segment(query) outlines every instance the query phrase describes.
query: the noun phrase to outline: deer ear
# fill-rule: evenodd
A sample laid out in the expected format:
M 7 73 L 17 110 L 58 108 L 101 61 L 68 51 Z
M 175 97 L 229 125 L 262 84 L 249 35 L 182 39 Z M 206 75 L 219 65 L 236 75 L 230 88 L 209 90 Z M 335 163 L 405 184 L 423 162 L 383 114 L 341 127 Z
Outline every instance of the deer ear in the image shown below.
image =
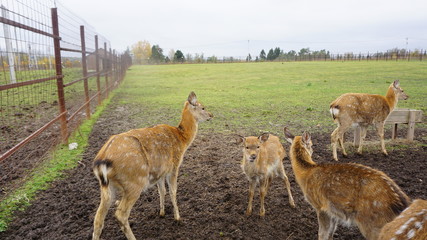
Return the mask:
M 242 144 L 245 140 L 246 139 L 242 136 L 237 136 L 236 141 L 237 144 Z
M 257 138 L 262 142 L 264 142 L 268 140 L 269 138 L 269 133 L 263 133 L 262 135 Z
M 196 106 L 197 102 L 197 98 L 195 93 L 193 91 L 189 94 L 188 99 L 188 101 L 191 105 Z
M 397 88 L 401 85 L 400 84 L 399 80 L 395 80 L 393 83 L 393 87 L 396 88 Z
M 288 142 L 292 144 L 294 137 L 294 136 L 286 126 L 284 129 L 285 137 Z
M 302 141 L 306 144 L 310 143 L 311 141 L 311 136 L 309 132 L 304 132 L 302 136 Z

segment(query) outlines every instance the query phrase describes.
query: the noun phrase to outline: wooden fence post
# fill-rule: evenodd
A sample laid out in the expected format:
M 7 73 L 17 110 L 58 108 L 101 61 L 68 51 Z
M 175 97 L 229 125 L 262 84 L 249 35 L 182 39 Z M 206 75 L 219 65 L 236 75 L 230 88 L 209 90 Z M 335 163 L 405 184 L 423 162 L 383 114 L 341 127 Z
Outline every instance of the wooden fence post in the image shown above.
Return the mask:
M 414 138 L 415 120 L 415 111 L 410 110 L 409 115 L 408 125 L 407 136 L 407 140 L 408 140 L 412 141 Z
M 81 44 L 82 58 L 82 70 L 84 81 L 85 102 L 86 108 L 86 118 L 89 119 L 90 119 L 91 112 L 90 109 L 90 100 L 88 82 L 87 63 L 86 55 L 85 38 L 85 32 L 83 24 L 82 26 L 81 24 L 80 29 Z
M 66 145 L 68 142 L 67 117 L 65 113 L 66 111 L 65 105 L 64 88 L 63 80 L 62 65 L 61 52 L 60 43 L 59 28 L 58 19 L 57 8 L 52 8 L 51 10 L 52 22 L 52 26 L 54 38 L 54 44 L 55 64 L 57 80 L 58 100 L 59 107 L 59 111 L 62 115 L 60 119 L 61 130 L 62 142 Z
M 103 67 L 103 71 L 105 75 L 106 89 L 106 96 L 104 97 L 108 98 L 109 92 L 109 85 L 108 74 L 109 70 L 108 61 L 107 43 L 105 41 L 104 43 L 104 52 Z
M 98 35 L 95 35 L 95 66 L 96 74 L 97 80 L 96 78 L 97 88 L 98 100 L 97 105 L 100 105 L 102 100 L 101 92 L 100 79 L 100 75 L 99 58 L 99 52 L 98 39 Z

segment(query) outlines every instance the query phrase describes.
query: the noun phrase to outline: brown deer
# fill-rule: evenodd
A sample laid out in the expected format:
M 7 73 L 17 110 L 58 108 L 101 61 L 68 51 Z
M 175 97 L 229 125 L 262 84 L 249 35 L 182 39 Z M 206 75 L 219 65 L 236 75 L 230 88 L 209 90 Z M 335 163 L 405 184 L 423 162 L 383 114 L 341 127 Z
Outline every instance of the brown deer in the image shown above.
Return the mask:
M 198 122 L 209 120 L 213 117 L 198 101 L 195 93 L 191 92 L 184 104 L 181 121 L 178 127 L 174 127 L 167 125 L 159 125 L 152 127 L 131 130 L 127 132 L 111 136 L 101 149 L 94 159 L 93 170 L 100 184 L 101 194 L 101 201 L 94 220 L 94 226 L 93 239 L 99 239 L 102 231 L 106 215 L 113 201 L 115 192 L 120 192 L 122 197 L 118 204 L 115 215 L 127 239 L 135 239 L 128 220 L 132 207 L 142 192 L 157 183 L 160 200 L 160 215 L 165 216 L 164 204 L 166 191 L 165 180 L 168 184 L 170 195 L 174 210 L 174 220 L 180 220 L 179 212 L 176 197 L 178 172 L 185 153 L 197 134 Z
M 366 136 L 367 127 L 372 124 L 376 127 L 381 142 L 381 146 L 383 154 L 387 155 L 384 140 L 384 123 L 390 112 L 392 112 L 396 106 L 399 100 L 406 100 L 408 97 L 400 86 L 399 81 L 395 80 L 389 87 L 386 96 L 360 93 L 347 93 L 340 96 L 330 104 L 330 111 L 334 121 L 338 126 L 331 135 L 332 150 L 334 159 L 338 161 L 337 152 L 337 148 L 338 140 L 341 146 L 343 155 L 347 156 L 344 145 L 344 133 L 352 126 L 360 126 L 361 128 L 359 142 L 358 153 L 362 154 L 362 144 L 363 140 Z
M 391 221 L 410 204 L 410 198 L 403 192 L 395 182 L 382 172 L 363 165 L 350 163 L 334 164 L 317 164 L 312 159 L 312 143 L 310 134 L 306 132 L 301 136 L 294 137 L 286 127 L 285 134 L 287 141 L 291 142 L 290 157 L 293 170 L 297 181 L 306 199 L 316 211 L 319 225 L 318 239 L 332 239 L 338 223 L 346 225 L 357 225 L 360 231 L 365 238 L 373 240 L 377 239 L 382 227 L 387 223 Z
M 238 141 L 243 144 L 243 158 L 241 164 L 242 169 L 249 181 L 249 196 L 248 205 L 246 213 L 247 216 L 251 215 L 252 211 L 252 205 L 255 188 L 258 182 L 260 185 L 260 216 L 264 216 L 265 214 L 264 200 L 270 183 L 273 177 L 280 176 L 283 180 L 288 193 L 289 202 L 292 207 L 296 207 L 291 193 L 290 184 L 283 165 L 283 161 L 286 156 L 286 152 L 278 137 L 267 133 L 265 133 L 258 137 L 253 136 L 247 137 L 241 137 Z
M 406 209 L 397 217 L 391 222 L 388 223 L 382 228 L 379 239 L 382 240 L 427 240 L 427 201 L 425 200 L 417 199 L 412 202 L 412 204 Z

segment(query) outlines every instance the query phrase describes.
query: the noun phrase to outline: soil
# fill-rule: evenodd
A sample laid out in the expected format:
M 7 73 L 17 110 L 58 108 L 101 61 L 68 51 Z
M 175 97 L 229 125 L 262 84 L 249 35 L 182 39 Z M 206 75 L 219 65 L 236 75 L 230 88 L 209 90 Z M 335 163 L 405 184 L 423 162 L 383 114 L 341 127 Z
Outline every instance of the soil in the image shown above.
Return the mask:
M 152 188 L 143 193 L 132 209 L 130 220 L 131 227 L 137 239 L 308 239 L 317 239 L 318 226 L 315 212 L 305 200 L 299 187 L 296 183 L 288 158 L 284 160 L 285 169 L 289 178 L 296 205 L 295 209 L 290 207 L 286 190 L 279 179 L 273 180 L 266 198 L 266 214 L 264 218 L 259 217 L 259 196 L 255 195 L 253 216 L 246 217 L 244 213 L 247 205 L 248 183 L 240 168 L 241 146 L 236 144 L 235 137 L 201 129 L 195 140 L 185 155 L 178 179 L 178 203 L 182 220 L 177 223 L 173 218 L 172 206 L 168 194 L 166 200 L 166 217 L 159 217 L 159 200 L 156 187 Z M 95 125 L 89 140 L 89 145 L 78 167 L 67 172 L 65 177 L 52 183 L 52 187 L 42 192 L 38 196 L 26 210 L 17 214 L 7 231 L 0 233 L 0 239 L 91 239 L 93 219 L 100 200 L 99 185 L 92 172 L 92 160 L 109 136 L 138 126 L 136 119 L 129 118 L 133 111 L 141 111 L 125 106 L 120 106 L 113 103 L 99 119 Z M 361 156 L 355 155 L 349 146 L 350 158 L 340 158 L 340 162 L 357 162 L 384 171 L 413 199 L 420 198 L 427 199 L 427 144 L 427 129 L 416 129 L 415 138 L 423 144 L 411 144 L 396 144 L 389 152 L 389 157 L 382 156 L 378 144 Z M 329 134 L 314 134 L 312 136 L 314 147 L 313 159 L 317 162 L 332 162 Z M 126 239 L 114 217 L 114 207 L 111 208 L 106 218 L 102 239 Z M 333 239 L 363 239 L 357 228 L 339 226 Z M 303 130 L 294 129 L 295 134 Z M 290 146 L 283 141 L 287 150 Z

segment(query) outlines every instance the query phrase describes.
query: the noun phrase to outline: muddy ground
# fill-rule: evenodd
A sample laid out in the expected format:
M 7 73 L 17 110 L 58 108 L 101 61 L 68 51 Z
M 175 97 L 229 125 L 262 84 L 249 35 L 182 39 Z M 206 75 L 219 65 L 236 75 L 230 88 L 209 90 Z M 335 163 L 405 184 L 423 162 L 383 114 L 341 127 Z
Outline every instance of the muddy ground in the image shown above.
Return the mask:
M 294 209 L 289 206 L 287 193 L 280 179 L 273 180 L 266 199 L 266 215 L 264 219 L 258 216 L 259 206 L 258 194 L 254 200 L 254 214 L 248 218 L 244 214 L 247 204 L 247 191 L 248 183 L 240 168 L 241 152 L 240 146 L 235 143 L 235 137 L 202 130 L 186 153 L 178 181 L 178 202 L 182 221 L 176 222 L 173 218 L 172 206 L 168 194 L 166 200 L 166 217 L 159 217 L 159 202 L 157 189 L 153 188 L 143 193 L 131 212 L 130 221 L 134 233 L 137 239 L 297 239 L 317 239 L 317 223 L 315 211 L 304 200 L 302 193 L 296 183 L 288 158 L 285 159 L 285 168 L 291 183 L 291 188 L 297 207 Z M 84 154 L 82 163 L 75 169 L 68 171 L 66 177 L 53 183 L 51 188 L 42 192 L 27 210 L 18 214 L 7 231 L 0 233 L 0 239 L 90 239 L 93 229 L 92 225 L 94 216 L 99 203 L 99 187 L 91 169 L 91 160 L 110 135 L 125 131 L 139 125 L 128 118 L 134 110 L 113 103 L 97 122 L 90 137 L 89 147 Z M 389 158 L 380 154 L 379 146 L 361 156 L 351 153 L 349 159 L 341 158 L 341 162 L 355 162 L 364 164 L 383 171 L 396 181 L 399 186 L 412 198 L 427 198 L 427 152 L 426 143 L 427 129 L 416 129 L 415 138 L 423 143 L 425 147 L 408 145 L 402 147 L 398 144 L 389 151 Z M 314 146 L 313 159 L 318 162 L 332 162 L 329 134 L 317 134 L 312 135 Z M 107 216 L 103 233 L 101 237 L 105 239 L 126 239 L 113 215 L 113 207 Z M 363 239 L 357 229 L 339 226 L 333 239 Z M 284 143 L 288 150 L 290 144 Z M 295 133 L 300 132 L 294 128 Z

